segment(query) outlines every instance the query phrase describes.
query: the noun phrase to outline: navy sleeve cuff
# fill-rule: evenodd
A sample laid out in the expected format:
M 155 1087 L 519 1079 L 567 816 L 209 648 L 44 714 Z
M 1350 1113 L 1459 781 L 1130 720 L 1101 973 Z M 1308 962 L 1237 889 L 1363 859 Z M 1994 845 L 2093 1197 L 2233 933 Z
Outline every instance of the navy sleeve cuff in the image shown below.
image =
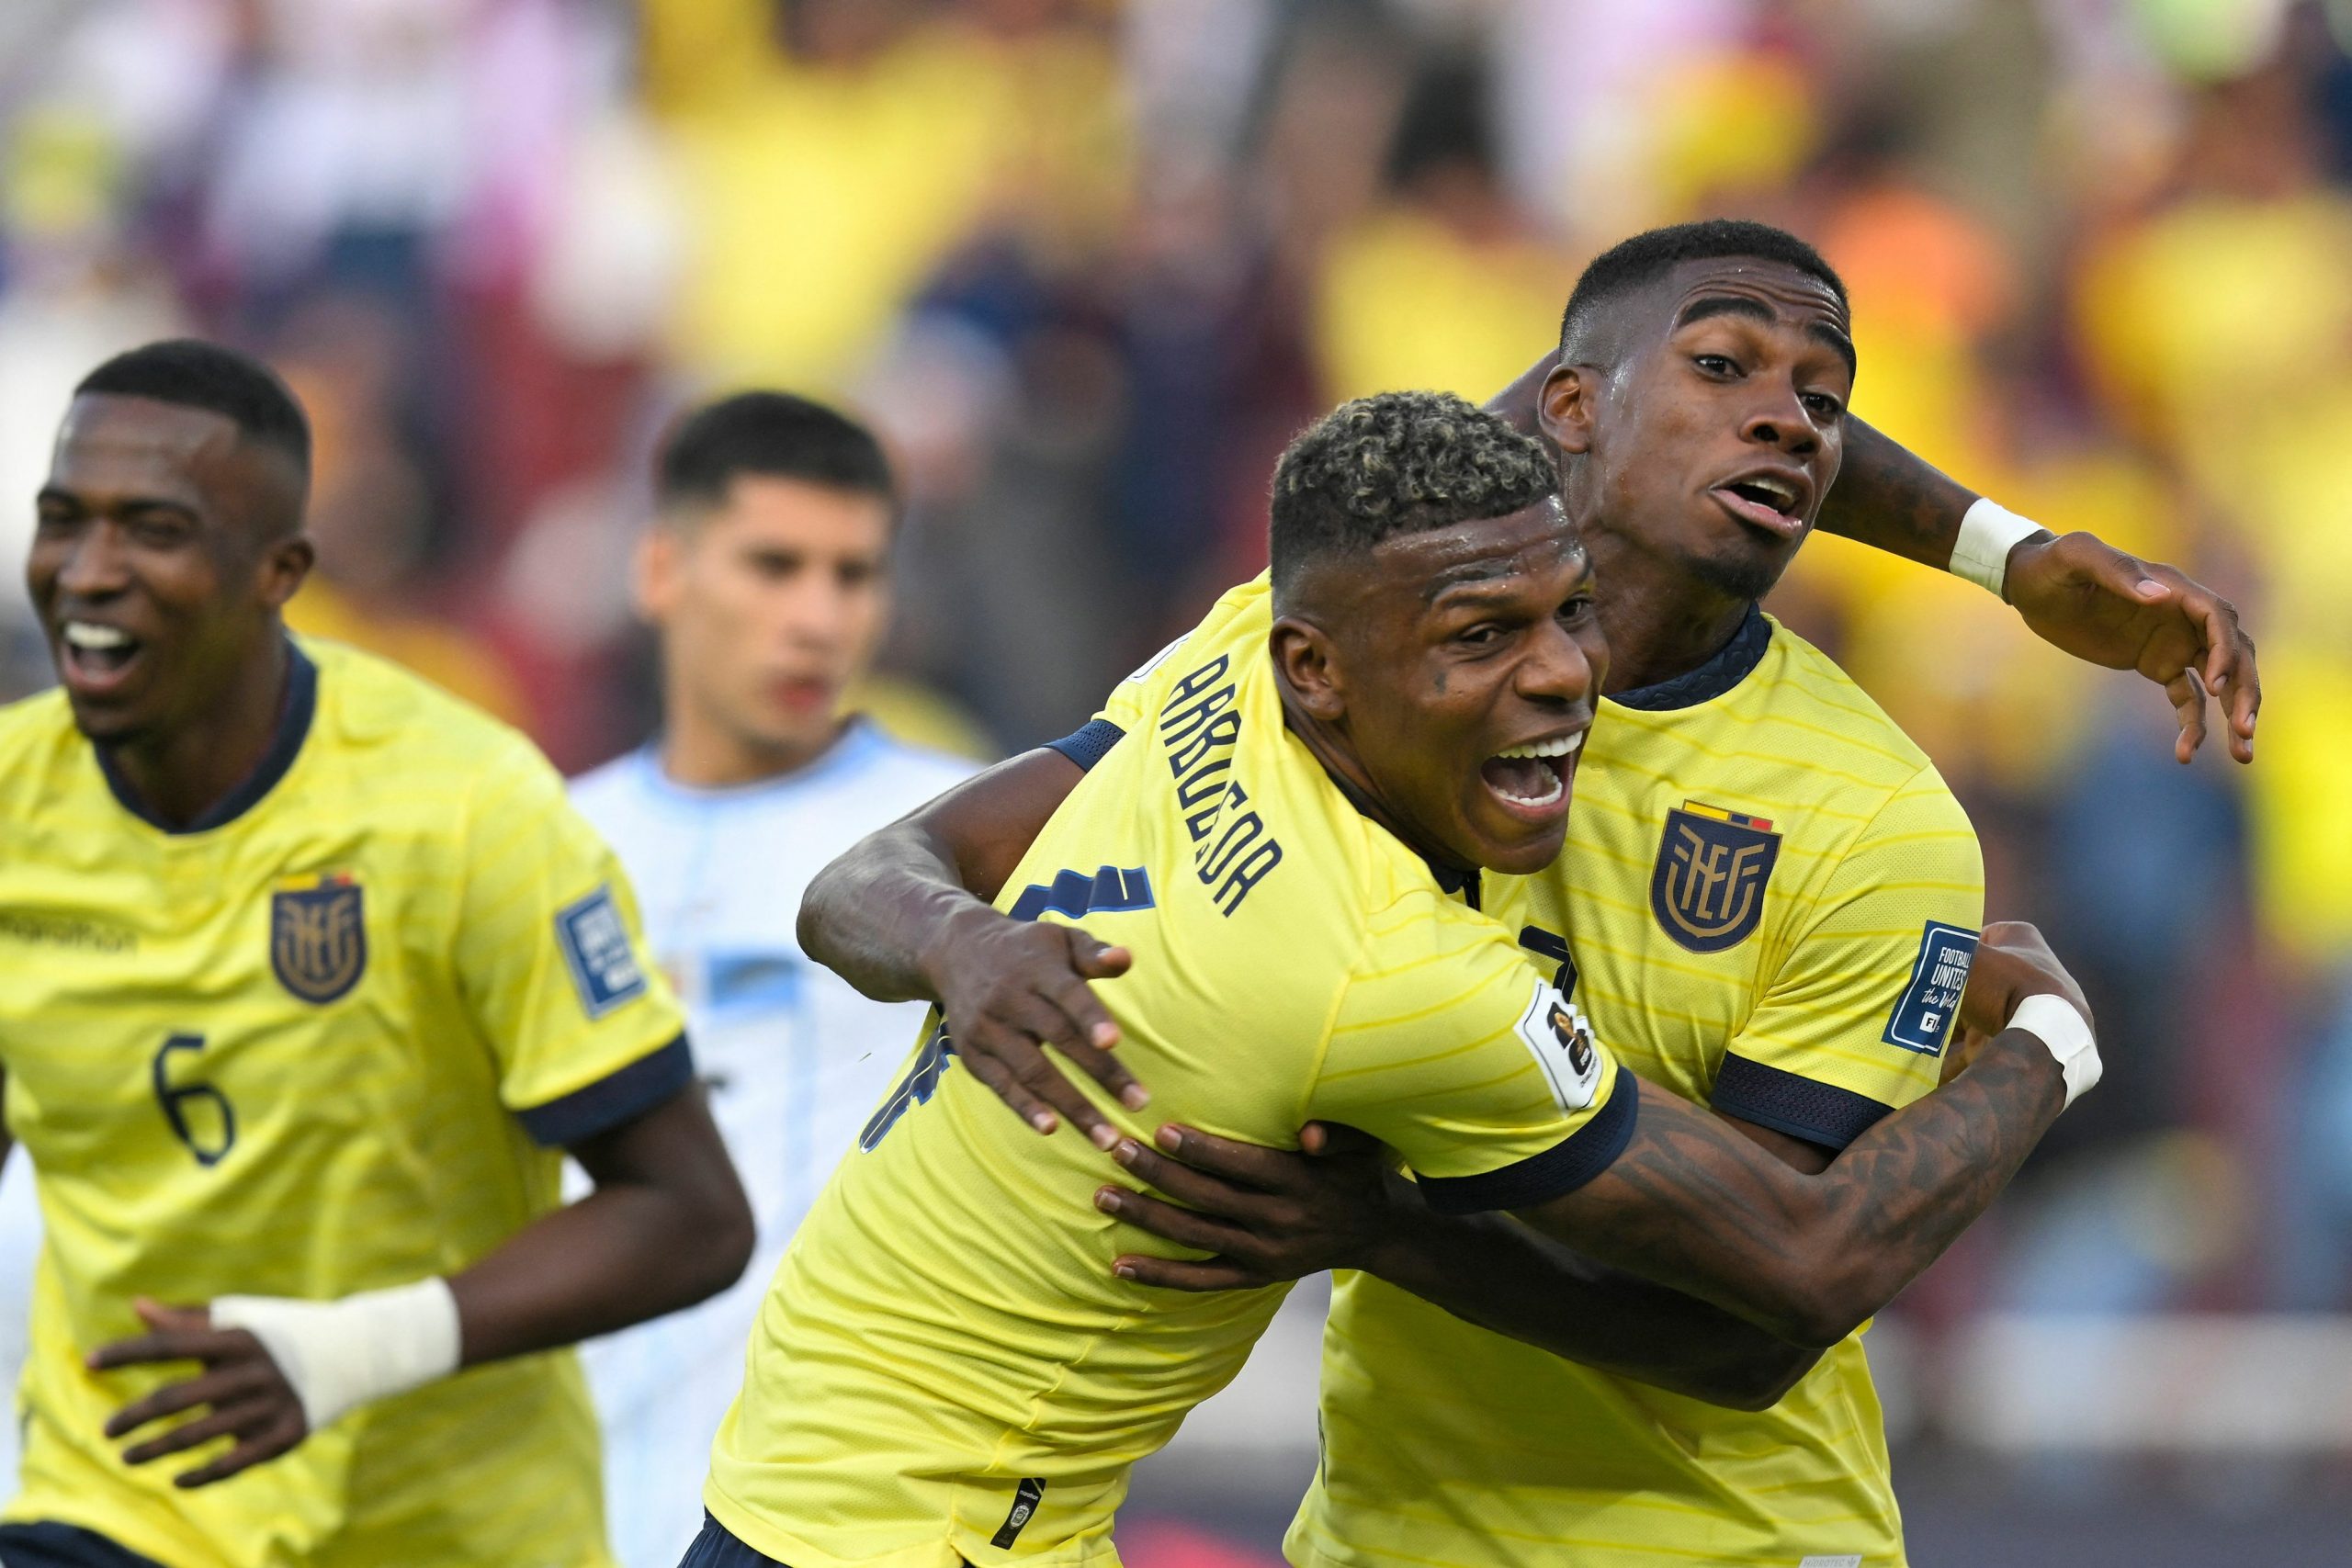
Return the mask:
M 547 1103 L 521 1110 L 516 1113 L 532 1138 L 542 1146 L 567 1148 L 637 1118 L 677 1095 L 694 1080 L 695 1068 L 687 1038 L 682 1033 L 664 1046 L 602 1079 Z
M 1096 718 L 1068 737 L 1046 743 L 1046 748 L 1057 751 L 1085 771 L 1090 771 L 1125 735 L 1119 726 L 1106 719 Z
M 1841 1150 L 1894 1108 L 1855 1092 L 1733 1055 L 1725 1055 L 1710 1103 L 1716 1111 L 1834 1150 Z
M 1562 1196 L 1594 1179 L 1620 1156 L 1632 1139 L 1636 1122 L 1639 1089 L 1631 1072 L 1620 1069 L 1611 1099 L 1578 1130 L 1552 1148 L 1501 1169 L 1469 1177 L 1419 1179 L 1419 1189 L 1433 1212 L 1452 1215 L 1532 1207 Z

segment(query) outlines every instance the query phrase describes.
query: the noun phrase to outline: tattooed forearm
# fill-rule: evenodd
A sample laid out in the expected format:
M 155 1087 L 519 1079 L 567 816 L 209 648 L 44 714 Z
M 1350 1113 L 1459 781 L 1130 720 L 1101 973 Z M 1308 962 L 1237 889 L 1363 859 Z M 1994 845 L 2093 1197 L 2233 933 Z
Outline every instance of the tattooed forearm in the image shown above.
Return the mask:
M 1989 1043 L 1970 1067 L 1944 1089 L 1878 1122 L 1818 1175 L 1797 1172 L 1711 1115 L 1645 1085 L 1634 1141 L 1606 1172 L 1583 1188 L 1522 1217 L 1593 1258 L 1709 1301 L 1783 1338 L 1808 1345 L 1831 1345 L 1887 1303 L 1990 1204 L 2064 1106 L 2064 1085 L 2052 1054 L 2031 1034 L 2010 1031 Z
M 1706 1302 L 1597 1262 L 1501 1214 L 1442 1217 L 1428 1211 L 1412 1184 L 1399 1180 L 1395 1234 L 1366 1270 L 1476 1325 L 1515 1338 L 1562 1358 L 1710 1403 L 1748 1410 L 1768 1409 L 1818 1360 L 1819 1350 L 1784 1341 Z
M 1941 570 L 1948 566 L 1963 515 L 1978 497 L 1883 434 L 1849 414 L 1844 423 L 1844 451 L 1838 479 L 1820 507 L 1817 527 Z

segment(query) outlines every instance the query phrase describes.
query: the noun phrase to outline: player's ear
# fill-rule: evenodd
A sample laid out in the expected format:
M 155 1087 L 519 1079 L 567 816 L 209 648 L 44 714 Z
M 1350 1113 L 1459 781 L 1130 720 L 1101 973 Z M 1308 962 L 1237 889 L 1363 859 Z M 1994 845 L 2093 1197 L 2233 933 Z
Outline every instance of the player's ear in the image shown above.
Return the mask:
M 630 582 L 633 604 L 640 619 L 657 626 L 668 617 L 676 597 L 682 542 L 676 525 L 661 520 L 642 533 L 632 553 Z
M 1600 389 L 1598 369 L 1589 366 L 1561 364 L 1546 378 L 1538 396 L 1538 423 L 1543 431 L 1563 455 L 1581 455 L 1590 449 L 1593 423 Z
M 1337 721 L 1345 712 L 1344 682 L 1338 667 L 1333 641 L 1322 627 L 1296 616 L 1283 616 L 1273 623 L 1269 645 L 1276 670 L 1302 709 L 1312 717 L 1327 722 Z
M 297 534 L 269 546 L 263 553 L 258 568 L 259 590 L 264 602 L 270 609 L 279 609 L 295 595 L 308 576 L 315 561 L 315 547 L 306 535 Z

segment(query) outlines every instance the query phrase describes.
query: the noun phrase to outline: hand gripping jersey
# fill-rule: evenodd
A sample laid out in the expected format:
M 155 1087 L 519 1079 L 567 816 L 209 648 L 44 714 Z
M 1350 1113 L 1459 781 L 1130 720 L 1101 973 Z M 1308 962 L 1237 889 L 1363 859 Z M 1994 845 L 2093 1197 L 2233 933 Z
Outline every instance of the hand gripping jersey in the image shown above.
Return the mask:
M 1108 749 L 1017 867 L 998 904 L 1017 918 L 1074 922 L 1135 953 L 1131 974 L 1097 988 L 1124 1031 L 1121 1056 L 1155 1089 L 1148 1121 L 1108 1109 L 1138 1139 L 1171 1119 L 1230 1136 L 1292 1146 L 1304 1122 L 1323 1117 L 1367 1129 L 1398 1150 L 1438 1203 L 1462 1211 L 1540 1203 L 1599 1174 L 1631 1137 L 1634 1096 L 1507 931 L 1445 887 L 1430 866 L 1353 807 L 1285 726 L 1263 635 L 1237 642 L 1204 632 L 1138 679 L 1138 723 Z M 1114 1563 L 1111 1522 L 1134 1462 L 1166 1442 L 1190 1408 L 1228 1382 L 1279 1303 L 1281 1289 L 1204 1296 L 1143 1289 L 1111 1274 L 1118 1252 L 1158 1244 L 1096 1212 L 1091 1194 L 1120 1168 L 1070 1132 L 1041 1139 L 960 1067 L 936 1017 L 786 1254 L 751 1344 L 745 1388 L 716 1442 L 705 1503 L 726 1529 L 760 1551 L 798 1568 L 950 1568 L 956 1562 Z
M 584 1345 L 580 1355 L 603 1423 L 611 1545 L 625 1568 L 673 1568 L 703 1518 L 700 1495 L 713 1437 L 742 1382 L 744 1345 L 783 1248 L 896 1074 L 923 1005 L 873 1002 L 801 953 L 794 928 L 808 881 L 852 844 L 970 774 L 970 763 L 899 743 L 860 718 L 821 756 L 787 775 L 730 789 L 695 789 L 669 781 L 651 748 L 629 754 L 572 783 L 571 800 L 617 852 L 639 893 L 649 942 L 686 1007 L 696 1065 L 758 1222 L 759 1246 L 741 1280 L 707 1303 Z
M 1583 753 L 1564 856 L 1544 874 L 1486 878 L 1487 902 L 1630 1069 L 1702 1105 L 1836 1149 L 1933 1088 L 1983 917 L 1983 863 L 1967 818 L 1928 761 L 1839 669 L 1794 635 L 1755 612 L 1717 658 L 1684 677 L 1604 701 Z M 1730 1411 L 1586 1369 L 1467 1324 L 1380 1280 L 1343 1275 L 1328 1327 L 1322 1388 L 1323 1462 L 1285 1545 L 1293 1562 L 1319 1568 L 1517 1564 L 1616 1568 L 1702 1562 L 1792 1568 L 1809 1557 L 1883 1568 L 1905 1561 L 1880 1416 L 1859 1333 L 1831 1350 L 1796 1389 L 1762 1415 Z M 1263 639 L 1271 623 L 1262 581 L 1230 595 L 1215 616 L 1236 640 Z M 1132 687 L 1120 689 L 1105 716 L 1123 723 L 1136 709 Z
M 78 1525 L 176 1568 L 375 1568 L 394 1563 L 605 1568 L 596 1430 L 572 1357 L 548 1353 L 477 1369 L 357 1410 L 282 1456 L 217 1486 L 181 1492 L 170 1479 L 212 1448 L 134 1469 L 101 1430 L 118 1407 L 191 1371 L 185 1363 L 89 1373 L 86 1352 L 142 1331 L 133 1298 L 196 1304 L 232 1292 L 322 1299 L 463 1270 L 558 1202 L 559 1150 L 674 1095 L 692 1077 L 680 1014 L 639 941 L 632 895 L 609 852 L 566 803 L 559 776 L 523 738 L 385 663 L 328 644 L 297 650 L 277 740 L 261 771 L 206 821 L 170 832 L 127 807 L 55 692 L 0 710 L 0 1048 L 9 1131 L 30 1156 L 47 1237 L 34 1282 L 21 1487 L 4 1517 Z

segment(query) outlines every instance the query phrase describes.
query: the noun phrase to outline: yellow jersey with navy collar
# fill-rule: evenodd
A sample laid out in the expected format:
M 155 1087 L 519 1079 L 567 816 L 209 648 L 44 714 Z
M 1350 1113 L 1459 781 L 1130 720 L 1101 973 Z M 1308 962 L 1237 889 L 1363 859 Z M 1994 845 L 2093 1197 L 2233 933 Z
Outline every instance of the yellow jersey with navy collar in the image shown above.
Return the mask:
M 1148 1122 L 1104 1104 L 1134 1137 L 1170 1119 L 1263 1144 L 1291 1144 L 1305 1121 L 1323 1117 L 1371 1130 L 1400 1153 L 1438 1204 L 1462 1212 L 1536 1204 L 1604 1170 L 1632 1135 L 1634 1097 L 1510 933 L 1351 803 L 1285 726 L 1263 631 L 1228 637 L 1209 626 L 1135 682 L 1139 720 L 1121 738 L 1096 731 L 1102 753 L 1009 879 L 998 906 L 1018 918 L 1073 921 L 1134 951 L 1132 972 L 1098 988 L 1125 1033 L 1120 1055 L 1154 1089 Z M 1237 1371 L 1283 1290 L 1189 1296 L 1120 1281 L 1110 1265 L 1136 1238 L 1090 1201 L 1118 1168 L 1082 1138 L 1039 1138 L 955 1063 L 954 1043 L 933 1016 L 906 1069 L 797 1234 L 774 1280 L 749 1349 L 745 1388 L 717 1439 L 705 1505 L 742 1542 L 793 1566 L 1114 1563 L 1110 1528 L 1131 1468 Z
M 1564 855 L 1543 874 L 1485 878 L 1486 904 L 1554 974 L 1624 1066 L 1700 1104 L 1835 1149 L 1933 1088 L 1983 917 L 1983 861 L 1966 816 L 1928 759 L 1830 660 L 1758 611 L 1711 662 L 1679 679 L 1604 700 L 1583 754 Z M 1327 1333 L 1321 1398 L 1322 1462 L 1285 1545 L 1305 1568 L 1419 1568 L 1572 1562 L 1582 1568 L 1650 1568 L 1698 1562 L 1792 1568 L 1807 1560 L 1883 1568 L 1905 1562 L 1878 1404 L 1858 1331 L 1767 1413 L 1733 1412 L 1587 1369 L 1476 1327 L 1377 1279 L 1341 1276 Z M 1262 580 L 1247 590 L 1254 636 L 1271 626 Z M 1131 723 L 1136 703 L 1123 687 L 1104 716 Z
M 131 1469 L 101 1430 L 116 1409 L 188 1371 L 185 1364 L 90 1372 L 87 1351 L 141 1332 L 133 1298 L 190 1304 L 235 1292 L 322 1300 L 464 1269 L 557 1204 L 560 1148 L 650 1109 L 691 1080 L 681 1016 L 640 941 L 633 898 L 617 863 L 568 804 L 558 774 L 524 738 L 391 666 L 334 644 L 297 645 L 275 743 L 256 773 L 202 821 L 169 831 L 130 806 L 55 691 L 0 710 L 0 1055 L 8 1132 L 29 1158 L 45 1230 L 19 1402 L 25 1435 L 20 1488 L 0 1517 L 79 1526 L 174 1568 L 369 1568 L 425 1563 L 508 1568 L 605 1568 L 595 1424 L 569 1351 L 492 1364 L 358 1409 L 281 1457 L 213 1486 L 183 1492 L 170 1479 L 212 1448 Z

